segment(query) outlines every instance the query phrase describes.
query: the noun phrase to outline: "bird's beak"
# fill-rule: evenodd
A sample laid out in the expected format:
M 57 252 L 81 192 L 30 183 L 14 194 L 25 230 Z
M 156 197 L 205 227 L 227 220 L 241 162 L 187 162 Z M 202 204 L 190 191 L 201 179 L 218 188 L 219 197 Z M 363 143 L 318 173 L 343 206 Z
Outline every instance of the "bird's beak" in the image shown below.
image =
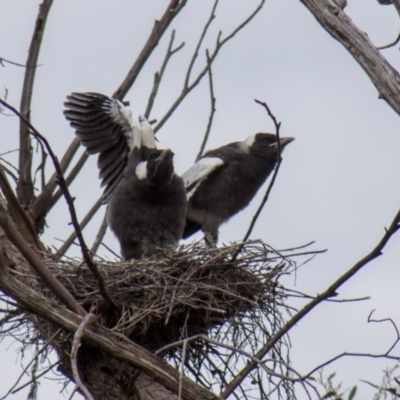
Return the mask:
M 157 163 L 162 164 L 163 164 L 164 160 L 170 160 L 172 161 L 174 154 L 170 149 L 166 149 L 168 150 L 164 150 L 156 161 Z
M 156 161 L 155 172 L 156 177 L 162 181 L 162 182 L 166 182 L 170 180 L 173 174 L 173 157 L 174 153 L 169 149 L 165 150 L 164 150 Z
M 281 148 L 285 147 L 286 145 L 295 140 L 295 138 L 291 137 L 283 137 L 285 138 L 280 138 L 280 144 Z

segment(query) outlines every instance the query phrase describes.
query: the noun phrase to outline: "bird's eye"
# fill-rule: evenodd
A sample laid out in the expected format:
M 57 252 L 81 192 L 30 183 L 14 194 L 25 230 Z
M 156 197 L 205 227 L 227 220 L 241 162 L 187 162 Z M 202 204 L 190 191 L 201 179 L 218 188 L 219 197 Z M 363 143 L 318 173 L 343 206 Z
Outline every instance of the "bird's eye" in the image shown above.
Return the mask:
M 152 153 L 149 158 L 154 160 L 158 158 L 158 155 L 156 153 Z

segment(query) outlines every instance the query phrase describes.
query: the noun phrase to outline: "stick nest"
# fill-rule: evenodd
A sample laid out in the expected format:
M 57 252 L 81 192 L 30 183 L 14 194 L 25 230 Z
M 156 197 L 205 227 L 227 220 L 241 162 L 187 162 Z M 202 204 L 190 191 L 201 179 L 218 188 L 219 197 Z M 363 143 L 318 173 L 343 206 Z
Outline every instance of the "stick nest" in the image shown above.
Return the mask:
M 282 292 L 277 284 L 277 278 L 284 272 L 286 263 L 283 256 L 278 254 L 261 242 L 250 242 L 241 247 L 237 244 L 220 248 L 206 248 L 198 243 L 181 247 L 177 250 L 165 252 L 162 257 L 142 259 L 129 262 L 98 262 L 98 267 L 104 278 L 107 290 L 116 307 L 108 311 L 104 310 L 96 281 L 86 266 L 80 262 L 66 261 L 57 264 L 49 263 L 48 267 L 86 309 L 95 306 L 97 313 L 101 313 L 101 323 L 109 328 L 125 335 L 135 342 L 153 351 L 184 338 L 206 333 L 233 318 L 239 318 L 255 310 L 262 310 L 262 314 L 270 314 L 282 299 Z M 240 255 L 235 256 L 240 249 Z

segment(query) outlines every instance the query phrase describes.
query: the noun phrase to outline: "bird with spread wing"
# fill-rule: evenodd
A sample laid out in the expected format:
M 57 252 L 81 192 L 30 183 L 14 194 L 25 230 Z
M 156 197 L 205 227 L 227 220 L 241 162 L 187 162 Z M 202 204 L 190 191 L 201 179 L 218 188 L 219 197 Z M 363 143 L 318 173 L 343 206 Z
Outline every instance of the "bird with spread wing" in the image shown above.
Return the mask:
M 107 222 L 119 241 L 123 259 L 127 260 L 156 254 L 160 249 L 177 245 L 182 235 L 185 223 L 186 197 L 183 181 L 173 170 L 173 151 L 156 149 L 154 132 L 146 118 L 140 115 L 138 124 L 121 101 L 97 93 L 73 93 L 66 98 L 64 115 L 75 130 L 76 135 L 89 154 L 99 154 L 98 159 L 99 176 L 105 189 L 103 195 L 103 203 L 107 203 Z

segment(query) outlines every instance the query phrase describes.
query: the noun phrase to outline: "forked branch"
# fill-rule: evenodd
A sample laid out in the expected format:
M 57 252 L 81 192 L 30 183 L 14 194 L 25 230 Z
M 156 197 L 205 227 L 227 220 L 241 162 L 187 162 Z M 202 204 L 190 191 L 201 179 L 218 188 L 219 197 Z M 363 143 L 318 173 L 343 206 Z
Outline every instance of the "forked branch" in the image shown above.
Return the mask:
M 271 338 L 257 353 L 255 357 L 262 360 L 266 355 L 281 338 L 285 335 L 303 318 L 317 306 L 326 300 L 337 295 L 337 291 L 342 285 L 353 277 L 362 268 L 381 255 L 384 248 L 391 238 L 400 228 L 400 209 L 390 224 L 389 228 L 385 229 L 385 233 L 373 250 L 361 259 L 323 292 L 317 296 L 299 311 L 274 334 Z M 247 376 L 257 365 L 253 362 L 249 362 L 232 381 L 226 388 L 220 397 L 226 398 L 239 386 Z

